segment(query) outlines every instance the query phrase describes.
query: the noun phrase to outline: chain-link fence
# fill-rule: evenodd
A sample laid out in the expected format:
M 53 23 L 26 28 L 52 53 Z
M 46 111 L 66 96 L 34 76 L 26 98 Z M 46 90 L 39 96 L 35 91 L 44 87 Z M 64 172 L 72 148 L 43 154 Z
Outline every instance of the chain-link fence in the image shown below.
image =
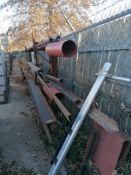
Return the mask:
M 86 15 L 87 16 L 83 16 L 82 20 L 85 22 L 87 27 L 94 27 L 113 20 L 127 15 L 130 14 L 131 14 L 131 0 L 106 0 L 101 3 L 98 3 L 98 5 L 89 5 L 89 6 L 86 10 L 84 9 L 80 9 L 83 11 L 80 13 L 85 13 Z M 71 24 L 71 19 L 72 18 L 68 17 L 68 24 L 69 26 L 70 24 L 72 29 L 73 23 Z M 62 6 L 59 7 L 64 11 L 64 5 Z M 76 32 L 79 29 L 75 29 Z M 77 11 L 77 7 L 75 7 L 76 9 Z M 85 19 L 86 17 L 86 21 Z
M 130 7 L 131 9 L 131 1 L 129 0 L 122 0 L 112 1 L 108 0 L 106 1 L 102 4 L 95 7 L 90 7 L 89 12 L 87 13 L 89 13 L 88 17 L 91 19 L 92 23 L 94 23 L 104 20 L 113 16 L 117 16 L 117 14 L 119 18 L 121 13 L 122 16 L 124 11 L 125 12 L 128 14 L 129 12 Z

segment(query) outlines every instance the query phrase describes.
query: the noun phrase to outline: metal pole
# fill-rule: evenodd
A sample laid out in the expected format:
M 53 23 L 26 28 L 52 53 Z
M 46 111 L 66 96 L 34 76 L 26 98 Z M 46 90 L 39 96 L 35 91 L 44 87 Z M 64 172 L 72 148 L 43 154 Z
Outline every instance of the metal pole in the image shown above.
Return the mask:
M 130 78 L 120 77 L 112 75 L 108 74 L 110 75 L 107 75 L 107 78 L 111 80 L 119 81 L 127 83 L 131 83 L 131 79 Z
M 89 94 L 86 99 L 86 100 L 83 105 L 74 123 L 70 130 L 70 131 L 65 140 L 62 147 L 61 148 L 56 158 L 56 160 L 53 164 L 48 174 L 49 175 L 55 175 L 57 174 L 59 169 L 63 162 L 75 138 L 76 137 L 79 130 L 89 111 L 94 99 L 98 92 L 102 84 L 106 77 L 107 73 L 109 70 L 111 66 L 111 63 L 105 63 L 101 71 L 101 73 L 96 80 Z
M 121 82 L 130 83 L 131 83 L 131 78 L 122 77 L 113 75 L 111 74 L 107 74 L 106 77 L 108 80 L 112 80 Z M 96 73 L 97 76 L 101 74 L 100 73 Z
M 70 27 L 73 32 L 77 32 L 76 31 L 72 24 L 71 23 L 62 10 L 60 10 L 60 12 Z

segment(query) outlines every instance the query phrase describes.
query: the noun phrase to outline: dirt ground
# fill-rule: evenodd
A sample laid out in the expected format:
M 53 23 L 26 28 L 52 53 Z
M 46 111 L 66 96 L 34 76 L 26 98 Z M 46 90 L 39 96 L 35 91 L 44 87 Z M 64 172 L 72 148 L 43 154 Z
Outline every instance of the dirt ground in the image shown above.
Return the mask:
M 37 125 L 33 115 L 32 114 L 32 106 L 33 108 L 32 102 L 30 97 L 27 93 L 26 87 L 22 85 L 22 83 L 17 80 L 21 80 L 21 74 L 17 66 L 16 67 L 17 61 L 15 61 L 13 65 L 13 71 L 11 76 L 13 77 L 10 81 L 10 89 L 9 102 L 8 104 L 0 105 L 0 175 L 4 175 L 4 170 L 1 168 L 5 167 L 9 167 L 13 165 L 13 171 L 18 171 L 14 167 L 18 166 L 19 172 L 21 168 L 32 170 L 38 175 L 47 175 L 50 167 L 49 160 L 49 156 L 46 150 L 46 145 L 42 141 L 39 135 Z M 10 169 L 9 173 L 5 172 L 6 175 L 12 175 Z M 18 173 L 16 172 L 16 174 L 20 174 L 24 175 L 24 173 Z M 29 173 L 32 174 L 34 173 Z

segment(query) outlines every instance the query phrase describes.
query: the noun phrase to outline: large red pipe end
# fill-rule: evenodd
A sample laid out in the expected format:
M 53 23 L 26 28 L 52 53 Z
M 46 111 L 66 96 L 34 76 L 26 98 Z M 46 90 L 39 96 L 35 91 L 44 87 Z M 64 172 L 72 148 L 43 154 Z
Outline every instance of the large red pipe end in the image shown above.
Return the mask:
M 45 49 L 48 54 L 48 55 L 53 56 L 57 56 L 55 57 L 59 56 L 66 57 L 71 57 L 75 55 L 76 55 L 77 51 L 77 46 L 75 42 L 71 40 L 68 40 L 64 41 L 54 42 L 47 45 Z
M 68 40 L 64 42 L 62 48 L 63 55 L 67 56 L 65 57 L 70 57 L 76 55 L 77 51 L 77 47 L 75 42 L 71 40 Z

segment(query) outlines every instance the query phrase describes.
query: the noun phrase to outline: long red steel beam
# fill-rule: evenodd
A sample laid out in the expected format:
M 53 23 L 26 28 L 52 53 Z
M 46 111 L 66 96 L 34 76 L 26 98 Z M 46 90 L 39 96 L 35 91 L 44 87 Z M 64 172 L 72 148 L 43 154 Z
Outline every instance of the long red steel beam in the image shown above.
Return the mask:
M 47 96 L 48 96 L 50 100 L 54 100 L 57 105 L 64 115 L 69 122 L 70 120 L 70 118 L 71 114 L 69 112 L 61 102 L 56 96 L 56 95 L 53 94 L 53 93 L 48 86 L 40 76 L 38 74 L 38 80 L 41 85 L 42 85 L 43 89 L 43 90 Z
M 44 50 L 51 56 L 57 56 L 55 57 L 60 56 L 69 57 L 74 56 L 77 52 L 77 46 L 75 42 L 71 40 L 55 41 L 57 42 L 52 41 L 49 39 L 41 43 L 37 44 L 35 44 L 35 48 L 38 52 L 39 50 L 43 51 L 41 50 L 45 51 Z M 30 51 L 34 51 L 34 47 L 31 47 L 25 50 L 32 52 Z
M 47 126 L 47 124 L 56 122 L 56 120 L 55 116 L 53 112 L 43 95 L 41 91 L 40 92 L 40 88 L 36 85 L 35 84 L 32 80 L 27 80 L 28 88 L 29 86 L 30 93 L 34 102 L 36 111 L 39 119 L 44 129 L 46 134 L 49 141 L 52 142 L 51 136 Z
M 27 63 L 27 65 L 28 65 L 30 69 L 29 68 L 29 72 L 33 75 L 34 79 L 36 78 L 39 84 L 42 86 L 43 90 L 48 97 L 51 101 L 54 100 L 57 105 L 64 115 L 68 121 L 70 121 L 70 117 L 71 115 L 67 109 L 66 108 L 57 97 L 51 90 L 50 88 L 38 74 L 38 71 L 42 70 L 37 67 L 37 66 Z
M 64 115 L 69 122 L 70 120 L 71 114 L 70 113 L 66 108 L 61 102 L 56 95 L 51 89 L 38 74 L 37 79 L 38 77 L 38 81 L 41 85 L 45 94 L 47 95 L 50 100 L 50 101 L 54 101 Z

